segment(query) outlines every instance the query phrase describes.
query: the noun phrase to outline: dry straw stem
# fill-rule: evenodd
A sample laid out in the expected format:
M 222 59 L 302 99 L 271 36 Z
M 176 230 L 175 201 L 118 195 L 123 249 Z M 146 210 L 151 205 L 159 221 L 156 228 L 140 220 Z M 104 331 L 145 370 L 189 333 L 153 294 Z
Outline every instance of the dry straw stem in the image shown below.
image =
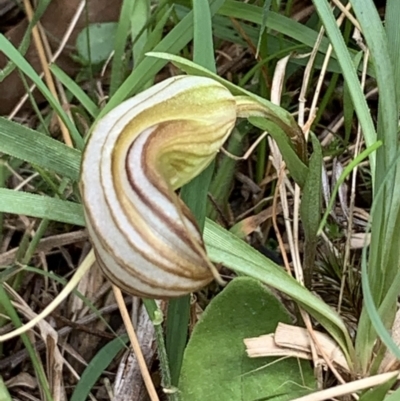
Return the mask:
M 48 87 L 54 98 L 58 99 L 57 93 L 53 79 L 48 67 L 48 62 L 46 57 L 42 40 L 40 36 L 38 28 L 39 24 L 38 22 L 37 26 L 33 26 L 32 33 L 34 41 L 42 67 L 44 74 L 45 80 Z M 58 120 L 63 136 L 64 141 L 66 145 L 71 147 L 73 146 L 71 138 L 69 132 L 67 128 L 59 116 L 57 116 Z M 29 21 L 31 21 L 33 17 L 33 10 L 31 4 L 29 0 L 24 0 L 24 5 L 27 16 Z
M 350 262 L 350 253 L 353 231 L 353 217 L 355 204 L 356 184 L 357 175 L 358 169 L 356 165 L 352 173 L 350 201 L 349 200 L 348 220 L 347 237 L 343 265 L 343 270 L 338 304 L 337 309 L 339 314 L 340 312 L 343 298 L 347 275 L 348 266 Z M 366 81 L 367 73 L 367 68 L 369 56 L 369 52 L 370 51 L 366 50 L 363 56 L 363 68 L 361 80 L 361 87 L 364 91 Z M 360 124 L 358 122 L 356 142 L 354 149 L 354 158 L 356 158 L 360 152 L 361 147 L 362 143 L 362 133 Z
M 78 268 L 73 276 L 67 284 L 63 289 L 51 303 L 39 314 L 33 319 L 24 325 L 15 330 L 4 335 L 0 336 L 0 342 L 6 341 L 22 334 L 33 328 L 39 322 L 46 317 L 58 307 L 61 303 L 73 290 L 82 278 L 91 267 L 95 261 L 94 251 L 92 250 L 86 257 Z
M 318 401 L 331 400 L 332 398 L 356 393 L 358 391 L 378 386 L 386 382 L 395 377 L 400 378 L 400 371 L 396 371 L 394 372 L 386 373 L 369 377 L 344 384 L 340 385 L 305 396 L 291 400 L 294 401 Z
M 145 360 L 142 352 L 133 326 L 120 289 L 114 285 L 112 285 L 113 291 L 120 310 L 121 315 L 127 331 L 133 350 L 136 356 L 141 373 L 151 401 L 159 401 L 159 398 L 155 389 L 154 384 L 152 380 Z
M 76 11 L 63 37 L 60 42 L 60 44 L 56 52 L 51 56 L 50 61 L 52 64 L 56 61 L 64 49 L 84 9 L 85 4 L 87 0 L 82 0 L 78 6 Z M 13 119 L 18 112 L 29 97 L 29 95 L 25 94 L 18 103 L 15 107 L 10 114 L 8 118 Z M 29 89 L 30 93 L 36 88 L 36 84 L 32 84 Z M 45 72 L 42 72 L 38 75 L 42 78 Z M 47 68 L 45 71 L 49 69 Z
M 278 147 L 274 140 L 268 136 L 268 140 L 272 155 L 272 163 L 275 169 L 279 174 L 279 178 L 277 188 L 279 191 L 282 207 L 289 246 L 291 253 L 296 277 L 299 282 L 302 282 L 302 273 L 295 267 L 299 266 L 299 257 L 296 257 L 293 234 L 290 223 L 291 219 L 290 217 L 288 200 L 287 195 L 287 186 L 290 192 L 293 191 L 287 178 L 285 169 L 286 167 Z M 271 101 L 279 106 L 281 97 L 286 67 L 289 60 L 289 55 L 278 62 L 275 71 L 271 88 Z M 291 274 L 290 269 L 283 245 L 282 237 L 277 229 L 276 218 L 274 218 L 273 221 L 274 226 L 281 250 L 285 263 L 286 270 Z

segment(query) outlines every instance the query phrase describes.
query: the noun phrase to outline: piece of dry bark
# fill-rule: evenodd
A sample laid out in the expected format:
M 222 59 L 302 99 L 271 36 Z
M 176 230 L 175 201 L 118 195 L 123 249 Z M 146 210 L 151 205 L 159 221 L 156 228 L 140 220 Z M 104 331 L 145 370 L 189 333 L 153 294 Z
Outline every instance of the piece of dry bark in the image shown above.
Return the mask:
M 309 335 L 307 329 L 290 325 L 279 323 L 275 333 L 264 335 L 254 338 L 248 338 L 244 340 L 248 356 L 252 358 L 272 356 L 287 356 L 310 360 L 312 359 L 311 346 L 311 340 Z M 316 337 L 325 354 L 335 365 L 340 367 L 345 371 L 350 371 L 345 357 L 337 344 L 326 334 L 314 331 Z M 317 350 L 318 356 L 322 357 Z
M 66 47 L 60 56 L 57 61 L 57 65 L 69 75 L 73 77 L 79 70 L 79 66 L 70 57 L 74 52 L 76 39 L 81 30 L 87 25 L 86 14 L 90 23 L 114 22 L 118 20 L 122 0 L 91 0 L 87 2 L 88 12 L 83 12 L 74 30 L 67 43 Z M 60 42 L 78 7 L 80 0 L 52 0 L 40 21 L 46 33 L 51 48 L 53 52 L 58 48 Z M 18 102 L 21 97 L 26 93 L 18 71 L 14 70 L 5 80 L 0 83 L 0 115 L 9 114 Z M 28 25 L 27 21 L 23 20 L 4 34 L 11 42 L 14 46 L 18 47 L 23 37 Z M 25 57 L 35 70 L 40 73 L 41 69 L 40 62 L 32 40 Z M 4 68 L 8 61 L 4 54 L 0 50 L 0 69 Z M 44 100 L 36 89 L 34 92 L 37 101 Z

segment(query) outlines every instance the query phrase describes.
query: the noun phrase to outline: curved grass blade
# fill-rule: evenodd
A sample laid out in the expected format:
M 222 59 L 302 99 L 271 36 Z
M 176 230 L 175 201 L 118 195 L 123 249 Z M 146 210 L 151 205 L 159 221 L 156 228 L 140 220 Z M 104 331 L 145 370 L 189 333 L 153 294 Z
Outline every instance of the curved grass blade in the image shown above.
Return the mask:
M 72 394 L 70 401 L 85 401 L 87 398 L 92 388 L 105 370 L 116 356 L 125 346 L 128 341 L 127 335 L 124 335 L 111 341 L 100 350 L 93 358 L 84 371 Z

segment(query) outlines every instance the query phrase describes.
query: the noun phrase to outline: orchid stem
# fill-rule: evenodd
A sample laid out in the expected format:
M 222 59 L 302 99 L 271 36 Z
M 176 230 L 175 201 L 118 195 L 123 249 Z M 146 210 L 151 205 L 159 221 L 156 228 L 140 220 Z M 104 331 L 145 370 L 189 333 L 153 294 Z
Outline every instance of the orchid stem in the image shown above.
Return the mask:
M 160 367 L 162 382 L 163 391 L 167 394 L 169 401 L 179 401 L 179 393 L 177 388 L 172 385 L 171 373 L 166 349 L 164 334 L 162 326 L 163 320 L 162 312 L 158 307 L 156 302 L 151 299 L 143 299 L 144 304 L 155 329 L 155 336 L 157 345 Z

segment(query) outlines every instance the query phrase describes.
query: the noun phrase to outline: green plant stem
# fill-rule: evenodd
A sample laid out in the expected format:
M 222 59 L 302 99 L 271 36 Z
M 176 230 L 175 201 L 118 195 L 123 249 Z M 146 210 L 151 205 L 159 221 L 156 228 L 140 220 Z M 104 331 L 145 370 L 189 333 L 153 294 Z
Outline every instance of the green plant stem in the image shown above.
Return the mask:
M 155 300 L 149 299 L 142 299 L 151 320 L 154 326 L 159 360 L 161 373 L 162 377 L 162 386 L 167 392 L 169 401 L 179 401 L 179 396 L 173 385 L 171 376 L 170 363 L 169 365 L 167 350 L 164 338 L 164 334 L 162 326 L 163 320 L 162 313 L 156 304 Z
M 40 223 L 38 228 L 27 249 L 24 256 L 21 261 L 22 265 L 28 264 L 34 253 L 38 245 L 40 240 L 43 236 L 45 233 L 49 225 L 49 220 L 47 219 L 43 219 Z

